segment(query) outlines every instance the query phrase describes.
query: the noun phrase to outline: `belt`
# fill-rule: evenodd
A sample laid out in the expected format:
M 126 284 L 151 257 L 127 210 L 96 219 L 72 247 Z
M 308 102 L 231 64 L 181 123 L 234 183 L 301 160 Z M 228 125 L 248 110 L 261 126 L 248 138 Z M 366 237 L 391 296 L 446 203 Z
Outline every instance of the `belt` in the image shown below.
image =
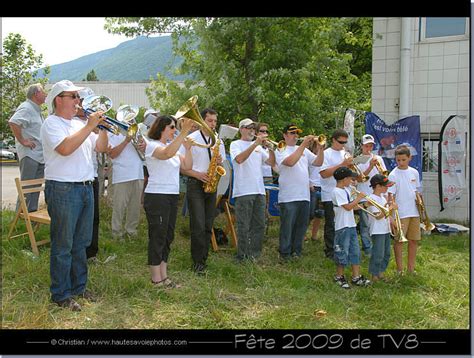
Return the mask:
M 71 184 L 78 185 L 92 185 L 93 181 L 91 180 L 85 180 L 87 181 L 74 182 L 70 182 Z

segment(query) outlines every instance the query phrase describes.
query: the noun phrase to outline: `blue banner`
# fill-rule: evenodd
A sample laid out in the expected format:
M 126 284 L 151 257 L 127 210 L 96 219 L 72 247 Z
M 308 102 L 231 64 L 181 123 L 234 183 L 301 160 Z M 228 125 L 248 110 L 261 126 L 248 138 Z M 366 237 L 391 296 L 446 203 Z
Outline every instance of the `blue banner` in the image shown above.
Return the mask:
M 422 155 L 420 129 L 420 117 L 416 115 L 401 119 L 390 125 L 388 125 L 374 113 L 370 112 L 366 112 L 365 117 L 365 128 L 366 134 L 370 134 L 374 137 L 375 141 L 373 152 L 382 157 L 388 170 L 390 171 L 396 167 L 395 154 L 395 148 L 399 145 L 403 144 L 409 147 L 412 157 L 409 165 L 417 170 L 422 180 Z

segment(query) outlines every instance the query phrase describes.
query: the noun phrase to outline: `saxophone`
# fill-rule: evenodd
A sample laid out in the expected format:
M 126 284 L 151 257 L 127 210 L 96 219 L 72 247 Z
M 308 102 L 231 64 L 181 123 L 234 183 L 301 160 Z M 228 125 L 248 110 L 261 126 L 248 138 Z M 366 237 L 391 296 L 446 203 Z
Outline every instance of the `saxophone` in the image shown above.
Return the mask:
M 217 157 L 218 157 L 221 140 L 219 138 L 216 143 L 212 149 L 212 155 L 208 169 L 207 174 L 210 178 L 209 182 L 203 184 L 204 192 L 209 193 L 213 193 L 217 191 L 218 182 L 222 176 L 226 175 L 226 170 L 221 166 L 217 164 Z

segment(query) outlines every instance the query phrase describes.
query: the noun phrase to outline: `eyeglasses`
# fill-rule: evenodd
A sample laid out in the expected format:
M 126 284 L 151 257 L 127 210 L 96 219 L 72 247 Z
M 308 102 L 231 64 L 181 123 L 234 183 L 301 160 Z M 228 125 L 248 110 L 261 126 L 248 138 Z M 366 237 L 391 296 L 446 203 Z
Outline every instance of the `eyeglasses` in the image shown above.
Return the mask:
M 268 133 L 268 130 L 264 130 L 260 129 L 259 132 L 262 133 Z
M 78 94 L 66 94 L 62 95 L 58 95 L 58 97 L 69 97 L 73 99 L 73 100 L 76 99 L 80 99 L 80 95 Z
M 346 141 L 342 141 L 336 140 L 338 143 L 344 145 L 342 144 L 347 144 L 348 142 Z

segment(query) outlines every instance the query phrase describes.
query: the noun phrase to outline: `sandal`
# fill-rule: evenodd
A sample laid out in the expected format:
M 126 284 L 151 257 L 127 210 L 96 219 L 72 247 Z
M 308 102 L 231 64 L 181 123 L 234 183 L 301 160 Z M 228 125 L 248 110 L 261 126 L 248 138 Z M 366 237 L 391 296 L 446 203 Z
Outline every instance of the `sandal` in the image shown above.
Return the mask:
M 156 287 L 160 288 L 164 288 L 165 287 L 165 283 L 164 281 L 166 280 L 157 281 L 153 281 L 153 279 L 151 279 L 151 283 Z
M 182 287 L 182 286 L 176 283 L 169 278 L 166 278 L 160 282 L 163 282 L 163 284 L 165 288 L 178 288 Z

